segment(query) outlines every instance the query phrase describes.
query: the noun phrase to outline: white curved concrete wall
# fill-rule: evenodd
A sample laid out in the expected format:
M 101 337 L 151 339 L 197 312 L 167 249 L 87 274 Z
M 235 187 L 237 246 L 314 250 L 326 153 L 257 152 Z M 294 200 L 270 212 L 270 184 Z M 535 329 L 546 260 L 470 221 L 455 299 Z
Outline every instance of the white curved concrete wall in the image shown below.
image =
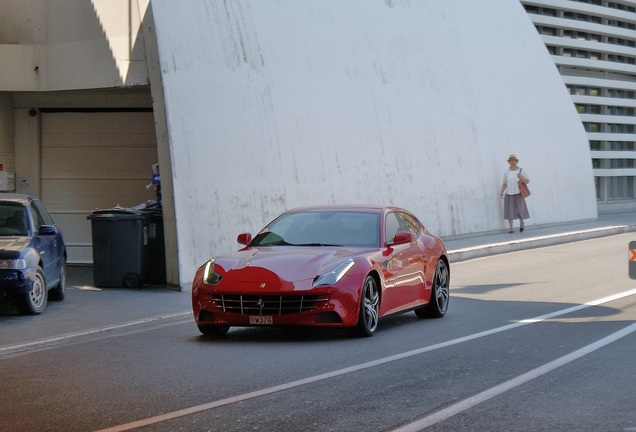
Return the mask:
M 504 229 L 498 192 L 509 153 L 516 153 L 531 178 L 530 225 L 592 219 L 597 216 L 590 155 L 584 130 L 561 79 L 540 38 L 519 2 L 507 0 L 474 1 L 342 0 L 249 0 L 184 2 L 152 0 L 160 60 L 172 162 L 181 284 L 186 289 L 196 266 L 213 254 L 236 248 L 236 233 L 256 230 L 286 208 L 323 203 L 366 203 L 399 205 L 414 211 L 433 232 L 448 236 Z

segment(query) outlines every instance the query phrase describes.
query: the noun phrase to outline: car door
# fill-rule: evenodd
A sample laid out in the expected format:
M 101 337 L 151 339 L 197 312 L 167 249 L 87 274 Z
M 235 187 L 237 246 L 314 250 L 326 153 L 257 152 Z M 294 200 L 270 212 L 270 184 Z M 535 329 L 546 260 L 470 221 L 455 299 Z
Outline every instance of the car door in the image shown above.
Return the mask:
M 58 280 L 60 276 L 59 255 L 59 247 L 57 235 L 51 234 L 40 235 L 39 228 L 44 225 L 53 225 L 53 221 L 41 204 L 37 201 L 30 201 L 29 206 L 34 236 L 34 244 L 36 244 L 42 263 L 47 285 L 49 286 Z
M 385 236 L 388 246 L 389 254 L 384 263 L 386 287 L 382 301 L 383 313 L 388 313 L 420 304 L 424 289 L 424 266 L 421 250 L 417 242 L 420 234 L 419 225 L 415 225 L 401 212 L 395 211 L 387 214 L 385 221 Z M 392 244 L 392 240 L 398 232 L 410 232 L 413 238 L 410 242 L 398 244 Z

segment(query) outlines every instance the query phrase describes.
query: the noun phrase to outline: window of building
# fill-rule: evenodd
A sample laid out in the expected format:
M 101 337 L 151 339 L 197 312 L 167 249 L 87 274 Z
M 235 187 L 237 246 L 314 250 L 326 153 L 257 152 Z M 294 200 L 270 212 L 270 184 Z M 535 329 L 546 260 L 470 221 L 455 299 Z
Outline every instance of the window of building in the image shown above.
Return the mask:
M 636 46 L 636 42 L 634 40 L 630 40 L 622 38 L 612 37 L 608 37 L 606 41 L 610 44 L 629 47 L 634 47 Z
M 608 132 L 615 133 L 625 133 L 627 134 L 634 133 L 634 125 L 618 124 L 608 124 L 606 125 Z
M 611 54 L 607 56 L 607 60 L 613 62 L 627 64 L 636 64 L 636 59 L 633 57 L 618 55 Z
M 624 4 L 612 2 L 607 2 L 607 7 L 619 10 L 628 11 L 626 12 L 636 13 L 636 8 L 632 6 L 628 6 Z
M 576 2 L 590 4 L 600 6 L 602 5 L 602 0 L 572 0 Z
M 608 20 L 607 21 L 607 25 L 610 26 L 619 28 L 626 29 L 634 30 L 636 27 L 636 25 L 634 24 L 618 20 L 612 19 Z
M 607 199 L 618 200 L 634 199 L 634 176 L 626 176 L 624 177 L 611 177 L 603 179 L 608 182 L 607 195 Z
M 611 141 L 609 142 L 608 143 L 609 149 L 613 151 L 634 151 L 635 149 L 635 143 L 633 142 L 617 141 Z
M 540 35 L 555 36 L 557 35 L 557 29 L 552 27 L 538 26 L 536 27 Z
M 636 94 L 634 91 L 625 90 L 621 89 L 608 89 L 608 96 L 613 98 L 630 99 L 634 99 Z
M 550 8 L 546 8 L 530 5 L 524 5 L 524 7 L 527 13 L 531 14 L 547 16 L 556 17 L 557 15 L 557 10 L 555 9 Z
M 610 115 L 623 116 L 634 116 L 635 111 L 634 108 L 628 107 L 619 107 L 611 106 L 613 107 L 608 107 L 608 112 Z
M 634 160 L 632 159 L 611 159 L 610 162 L 610 168 L 619 169 L 623 169 L 628 168 L 626 169 L 634 168 Z

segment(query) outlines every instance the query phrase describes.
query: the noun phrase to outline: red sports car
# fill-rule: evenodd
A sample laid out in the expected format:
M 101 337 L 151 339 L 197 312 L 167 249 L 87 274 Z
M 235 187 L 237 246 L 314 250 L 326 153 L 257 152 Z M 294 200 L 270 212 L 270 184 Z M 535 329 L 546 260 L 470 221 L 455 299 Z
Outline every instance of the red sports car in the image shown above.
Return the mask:
M 194 317 L 199 330 L 205 335 L 222 336 L 233 326 L 316 326 L 345 328 L 352 336 L 372 336 L 381 317 L 411 310 L 419 317 L 444 317 L 449 303 L 450 268 L 446 250 L 442 241 L 427 230 L 413 214 L 401 208 L 368 206 L 321 206 L 290 210 L 275 219 L 254 237 L 247 233 L 238 235 L 237 242 L 246 246 L 236 252 L 210 259 L 197 270 L 193 281 L 192 300 Z

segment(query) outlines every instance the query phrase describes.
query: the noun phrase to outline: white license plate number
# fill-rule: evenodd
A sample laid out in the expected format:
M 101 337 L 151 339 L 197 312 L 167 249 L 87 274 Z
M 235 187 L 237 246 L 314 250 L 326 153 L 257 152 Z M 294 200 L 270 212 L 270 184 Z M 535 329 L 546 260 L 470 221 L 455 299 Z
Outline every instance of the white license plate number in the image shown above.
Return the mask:
M 250 316 L 249 319 L 250 324 L 259 325 L 271 325 L 273 324 L 273 320 L 272 316 Z

